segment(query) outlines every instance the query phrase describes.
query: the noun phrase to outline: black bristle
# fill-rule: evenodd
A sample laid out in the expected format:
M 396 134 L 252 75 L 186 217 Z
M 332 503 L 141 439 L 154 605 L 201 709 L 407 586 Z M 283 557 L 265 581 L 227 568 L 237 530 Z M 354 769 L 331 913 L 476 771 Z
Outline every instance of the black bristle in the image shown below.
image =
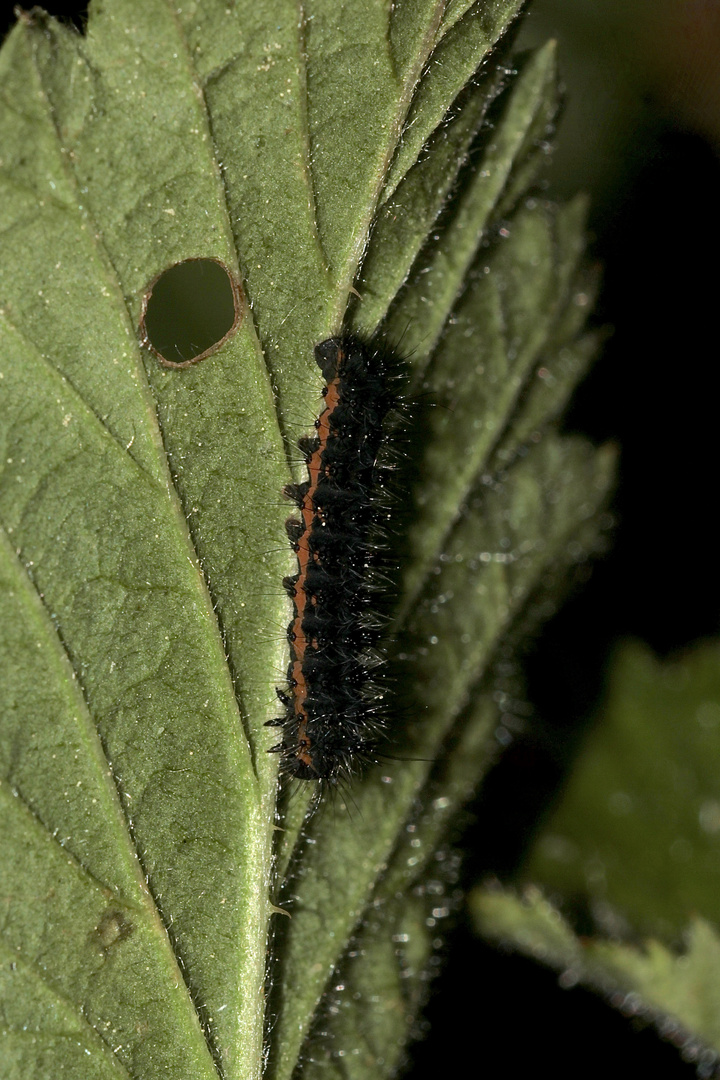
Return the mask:
M 297 574 L 292 576 L 286 576 L 282 582 L 283 587 L 290 598 L 294 598 L 296 594 L 296 587 L 298 578 Z
M 295 503 L 298 507 L 302 506 L 303 500 L 309 488 L 309 482 L 298 484 L 287 484 L 283 490 L 283 495 L 289 500 Z
M 303 534 L 304 529 L 302 523 L 293 518 L 288 518 L 285 524 L 285 529 L 291 544 L 294 548 L 296 546 Z
M 319 441 L 317 436 L 303 436 L 298 441 L 297 445 L 303 456 L 306 463 L 308 462 L 319 446 Z

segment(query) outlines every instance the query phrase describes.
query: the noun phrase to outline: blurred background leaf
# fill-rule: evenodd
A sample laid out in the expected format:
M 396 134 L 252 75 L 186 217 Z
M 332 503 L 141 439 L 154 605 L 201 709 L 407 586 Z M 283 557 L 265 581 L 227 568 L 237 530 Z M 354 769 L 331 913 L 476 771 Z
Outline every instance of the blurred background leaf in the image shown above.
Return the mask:
M 613 910 L 626 919 L 632 933 L 658 936 L 670 944 L 681 939 L 690 913 L 720 925 L 720 721 L 720 644 L 707 640 L 663 664 L 639 641 L 621 644 L 610 663 L 606 698 L 579 753 L 557 807 L 542 826 L 519 873 L 520 880 L 536 882 L 549 892 L 581 906 L 601 929 L 605 910 L 612 930 Z
M 606 698 L 578 754 L 556 807 L 541 827 L 513 879 L 526 889 L 523 899 L 493 887 L 477 890 L 470 902 L 480 927 L 490 938 L 558 968 L 564 987 L 583 983 L 597 990 L 628 1015 L 644 1017 L 682 1049 L 685 1059 L 697 1062 L 702 1076 L 713 1075 L 720 1059 L 720 1030 L 717 1019 L 720 996 L 720 950 L 718 896 L 720 869 L 720 788 L 717 765 L 720 754 L 720 645 L 708 640 L 663 663 L 638 641 L 619 645 L 611 663 Z M 566 914 L 567 922 L 540 894 L 537 887 Z

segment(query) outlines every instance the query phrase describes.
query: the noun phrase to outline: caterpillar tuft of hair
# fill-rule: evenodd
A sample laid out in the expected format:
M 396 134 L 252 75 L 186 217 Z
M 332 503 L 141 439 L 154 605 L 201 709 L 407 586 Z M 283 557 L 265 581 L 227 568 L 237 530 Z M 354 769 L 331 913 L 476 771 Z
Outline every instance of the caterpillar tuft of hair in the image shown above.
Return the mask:
M 378 457 L 384 439 L 384 421 L 398 399 L 392 391 L 393 363 L 384 349 L 348 336 L 330 338 L 315 346 L 315 357 L 326 383 L 323 392 L 325 407 L 315 423 L 316 435 L 298 442 L 308 469 L 307 481 L 286 487 L 284 494 L 298 506 L 299 518 L 290 518 L 285 527 L 298 560 L 298 572 L 282 582 L 293 602 L 294 615 L 287 632 L 291 652 L 287 690 L 277 692 L 286 714 L 268 724 L 282 728 L 282 740 L 271 750 L 281 755 L 281 772 L 296 779 L 337 783 L 374 759 L 374 747 L 383 730 L 381 712 L 382 694 L 371 676 L 380 661 L 374 649 L 379 633 L 379 620 L 372 615 L 373 595 L 377 587 L 377 564 L 381 517 L 386 506 Z

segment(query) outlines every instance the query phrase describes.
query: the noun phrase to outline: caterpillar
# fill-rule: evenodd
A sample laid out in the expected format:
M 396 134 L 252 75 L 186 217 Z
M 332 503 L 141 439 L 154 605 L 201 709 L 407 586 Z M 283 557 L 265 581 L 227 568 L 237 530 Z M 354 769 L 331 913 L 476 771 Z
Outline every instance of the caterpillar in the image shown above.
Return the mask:
M 314 355 L 323 375 L 325 407 L 315 423 L 316 435 L 298 443 L 308 469 L 308 480 L 285 487 L 284 495 L 296 504 L 300 517 L 287 519 L 286 531 L 298 561 L 298 572 L 282 581 L 295 609 L 287 632 L 290 648 L 287 690 L 277 690 L 286 715 L 267 723 L 282 728 L 282 739 L 271 751 L 281 755 L 281 772 L 296 779 L 337 782 L 371 759 L 383 725 L 379 713 L 382 697 L 371 677 L 379 659 L 373 651 L 379 629 L 370 614 L 382 492 L 382 471 L 378 465 L 384 420 L 396 401 L 390 389 L 390 362 L 386 351 L 348 336 L 330 338 L 316 345 Z

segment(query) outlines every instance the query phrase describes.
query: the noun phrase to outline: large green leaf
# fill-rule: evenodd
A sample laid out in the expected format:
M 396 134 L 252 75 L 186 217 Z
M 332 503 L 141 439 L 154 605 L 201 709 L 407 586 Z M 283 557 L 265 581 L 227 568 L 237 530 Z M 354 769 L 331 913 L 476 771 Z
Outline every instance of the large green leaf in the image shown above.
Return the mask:
M 590 356 L 589 342 L 579 336 L 583 302 L 581 214 L 528 200 L 514 210 L 537 166 L 556 104 L 552 48 L 499 73 L 489 55 L 518 13 L 518 2 L 310 0 L 302 10 L 288 0 L 169 4 L 163 0 L 110 0 L 92 5 L 83 37 L 39 12 L 22 16 L 0 53 L 0 218 L 5 241 L 0 274 L 0 574 L 5 602 L 0 623 L 3 936 L 0 1043 L 3 1077 L 255 1077 L 268 1054 L 270 1075 L 289 1078 L 301 1059 L 308 1074 L 358 1039 L 357 1075 L 389 1073 L 405 1042 L 432 949 L 426 913 L 431 854 L 453 809 L 482 776 L 489 753 L 488 673 L 500 645 L 550 578 L 593 544 L 595 521 L 611 481 L 612 454 L 558 436 L 550 426 Z M 293 446 L 318 412 L 319 379 L 311 347 L 341 327 L 347 325 L 407 336 L 412 383 L 430 402 L 421 454 L 409 447 L 416 481 L 393 631 L 384 646 L 409 699 L 388 718 L 395 762 L 374 769 L 305 822 L 313 788 L 282 793 L 282 830 L 276 829 L 276 762 L 267 728 L 286 663 L 288 607 L 280 582 L 291 567 L 281 493 L 299 457 Z M 215 354 L 184 370 L 167 370 L 143 347 L 137 330 L 148 285 L 170 265 L 198 257 L 220 260 L 245 289 L 244 321 Z M 349 963 L 342 1008 L 335 1014 L 325 994 Z M 268 938 L 273 937 L 268 1018 L 264 1009 Z M 382 1002 L 393 1000 L 400 1021 L 390 1025 Z M 442 752 L 446 762 L 433 777 L 430 759 Z M 482 124 L 492 102 L 492 139 Z

